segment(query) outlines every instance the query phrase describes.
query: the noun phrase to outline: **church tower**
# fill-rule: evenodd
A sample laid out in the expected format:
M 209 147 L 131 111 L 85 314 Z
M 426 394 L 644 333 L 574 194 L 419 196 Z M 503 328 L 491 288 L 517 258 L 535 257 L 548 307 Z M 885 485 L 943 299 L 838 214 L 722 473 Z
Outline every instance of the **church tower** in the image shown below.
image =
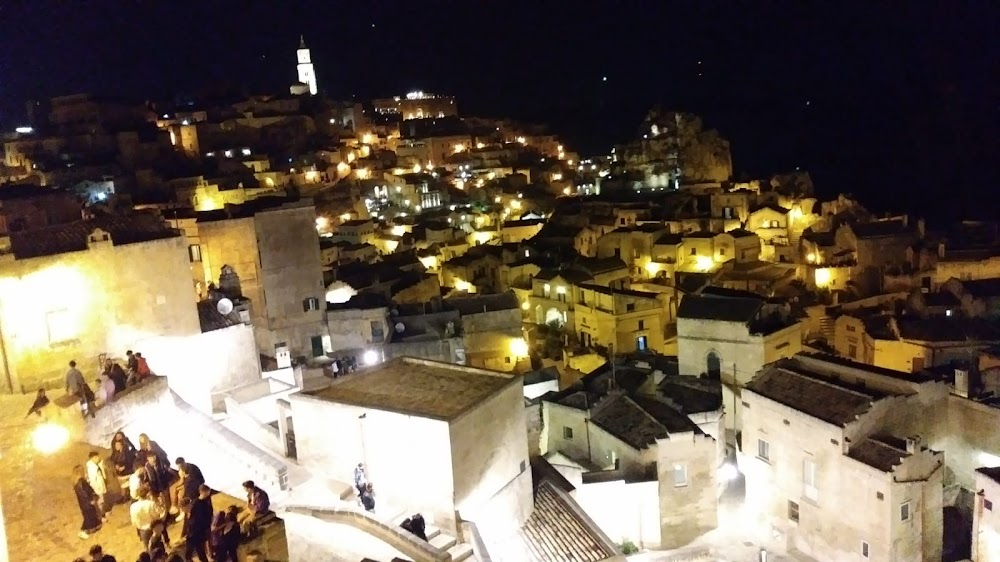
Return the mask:
M 305 46 L 304 37 L 300 36 L 300 44 L 297 53 L 297 61 L 298 81 L 307 85 L 311 95 L 316 95 L 318 92 L 317 80 L 309 49 Z

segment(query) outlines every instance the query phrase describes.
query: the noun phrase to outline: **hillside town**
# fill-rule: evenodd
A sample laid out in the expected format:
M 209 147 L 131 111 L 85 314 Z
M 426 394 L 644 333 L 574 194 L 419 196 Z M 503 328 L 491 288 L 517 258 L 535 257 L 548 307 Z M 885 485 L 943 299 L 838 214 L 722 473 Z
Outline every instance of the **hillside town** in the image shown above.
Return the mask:
M 144 560 L 500 562 L 749 560 L 1000 562 L 1000 340 L 1000 221 L 935 224 L 932 217 L 876 214 L 851 194 L 820 198 L 806 170 L 778 170 L 766 177 L 746 178 L 735 168 L 726 132 L 683 110 L 652 107 L 629 141 L 584 155 L 542 124 L 471 115 L 449 94 L 417 91 L 368 100 L 337 100 L 323 96 L 306 37 L 288 49 L 289 90 L 265 95 L 224 93 L 154 102 L 76 94 L 29 102 L 25 125 L 4 134 L 0 184 L 0 390 L 6 414 L 0 475 L 6 560 Z

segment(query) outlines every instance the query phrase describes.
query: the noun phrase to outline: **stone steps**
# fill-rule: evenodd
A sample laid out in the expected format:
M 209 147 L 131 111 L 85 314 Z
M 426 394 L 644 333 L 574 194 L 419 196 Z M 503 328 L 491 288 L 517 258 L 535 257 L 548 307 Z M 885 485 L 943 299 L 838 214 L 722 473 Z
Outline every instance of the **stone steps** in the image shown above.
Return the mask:
M 473 549 L 468 543 L 461 543 L 450 547 L 447 551 L 451 557 L 452 562 L 462 562 L 472 558 L 473 554 Z
M 440 534 L 429 540 L 430 545 L 441 550 L 447 550 L 456 545 L 457 541 L 454 537 L 444 534 Z

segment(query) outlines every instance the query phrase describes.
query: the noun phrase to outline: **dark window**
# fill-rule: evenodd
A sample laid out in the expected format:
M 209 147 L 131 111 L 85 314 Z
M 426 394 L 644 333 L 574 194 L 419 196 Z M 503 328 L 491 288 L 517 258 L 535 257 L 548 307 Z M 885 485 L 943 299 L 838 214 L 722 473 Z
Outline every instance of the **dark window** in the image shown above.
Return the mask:
M 307 312 L 319 310 L 319 299 L 312 297 L 310 297 L 303 300 L 303 311 Z
M 633 303 L 627 303 L 626 306 L 626 312 L 634 312 L 635 310 L 635 304 Z
M 695 256 L 697 255 L 697 249 L 695 248 L 691 248 L 690 255 Z
M 370 326 L 371 326 L 372 340 L 374 343 L 378 343 L 384 341 L 384 328 L 381 322 L 377 321 L 371 321 Z
M 881 501 L 882 500 L 884 500 L 884 494 L 881 492 L 877 492 L 876 495 L 877 499 Z
M 639 320 L 638 323 L 638 330 L 644 330 L 644 322 L 643 320 Z
M 202 262 L 201 250 L 200 245 L 189 245 L 189 258 L 191 262 Z
M 910 502 L 905 502 L 900 505 L 900 520 L 905 522 L 910 520 Z
M 870 546 L 868 542 L 862 541 L 861 546 L 861 554 L 863 558 L 868 559 L 870 556 Z
M 799 504 L 793 501 L 789 500 L 788 503 L 788 519 L 794 522 L 799 523 Z
M 573 432 L 572 428 L 568 427 L 563 427 L 563 438 L 567 440 L 572 440 L 573 438 Z
M 852 325 L 847 325 L 845 329 L 849 332 L 856 332 L 856 327 Z
M 769 461 L 769 444 L 766 440 L 758 439 L 758 458 L 765 461 Z
M 849 345 L 848 348 L 848 355 L 852 358 L 856 358 L 857 356 L 857 349 L 855 345 Z

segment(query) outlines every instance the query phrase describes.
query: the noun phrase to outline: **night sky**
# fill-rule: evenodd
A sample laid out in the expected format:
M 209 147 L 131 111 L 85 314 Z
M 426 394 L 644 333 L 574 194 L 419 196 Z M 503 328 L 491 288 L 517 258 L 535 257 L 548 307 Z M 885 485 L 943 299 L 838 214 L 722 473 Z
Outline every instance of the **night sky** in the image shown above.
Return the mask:
M 852 191 L 873 208 L 947 213 L 948 217 L 991 215 L 990 195 L 1000 186 L 1000 10 L 985 2 L 892 2 L 893 7 L 862 7 L 862 3 L 783 3 L 786 9 L 731 8 L 732 2 L 619 1 L 615 2 L 411 2 L 364 0 L 357 2 L 287 2 L 135 1 L 53 2 L 0 2 L 0 123 L 7 129 L 23 121 L 25 99 L 90 91 L 152 100 L 232 86 L 252 92 L 284 91 L 295 78 L 294 57 L 300 32 L 311 48 L 322 92 L 337 98 L 387 96 L 417 89 L 457 95 L 462 113 L 543 121 L 584 153 L 607 153 L 612 144 L 633 136 L 646 110 L 654 104 L 697 113 L 732 142 L 735 172 L 752 176 L 800 168 L 810 171 L 822 196 Z

